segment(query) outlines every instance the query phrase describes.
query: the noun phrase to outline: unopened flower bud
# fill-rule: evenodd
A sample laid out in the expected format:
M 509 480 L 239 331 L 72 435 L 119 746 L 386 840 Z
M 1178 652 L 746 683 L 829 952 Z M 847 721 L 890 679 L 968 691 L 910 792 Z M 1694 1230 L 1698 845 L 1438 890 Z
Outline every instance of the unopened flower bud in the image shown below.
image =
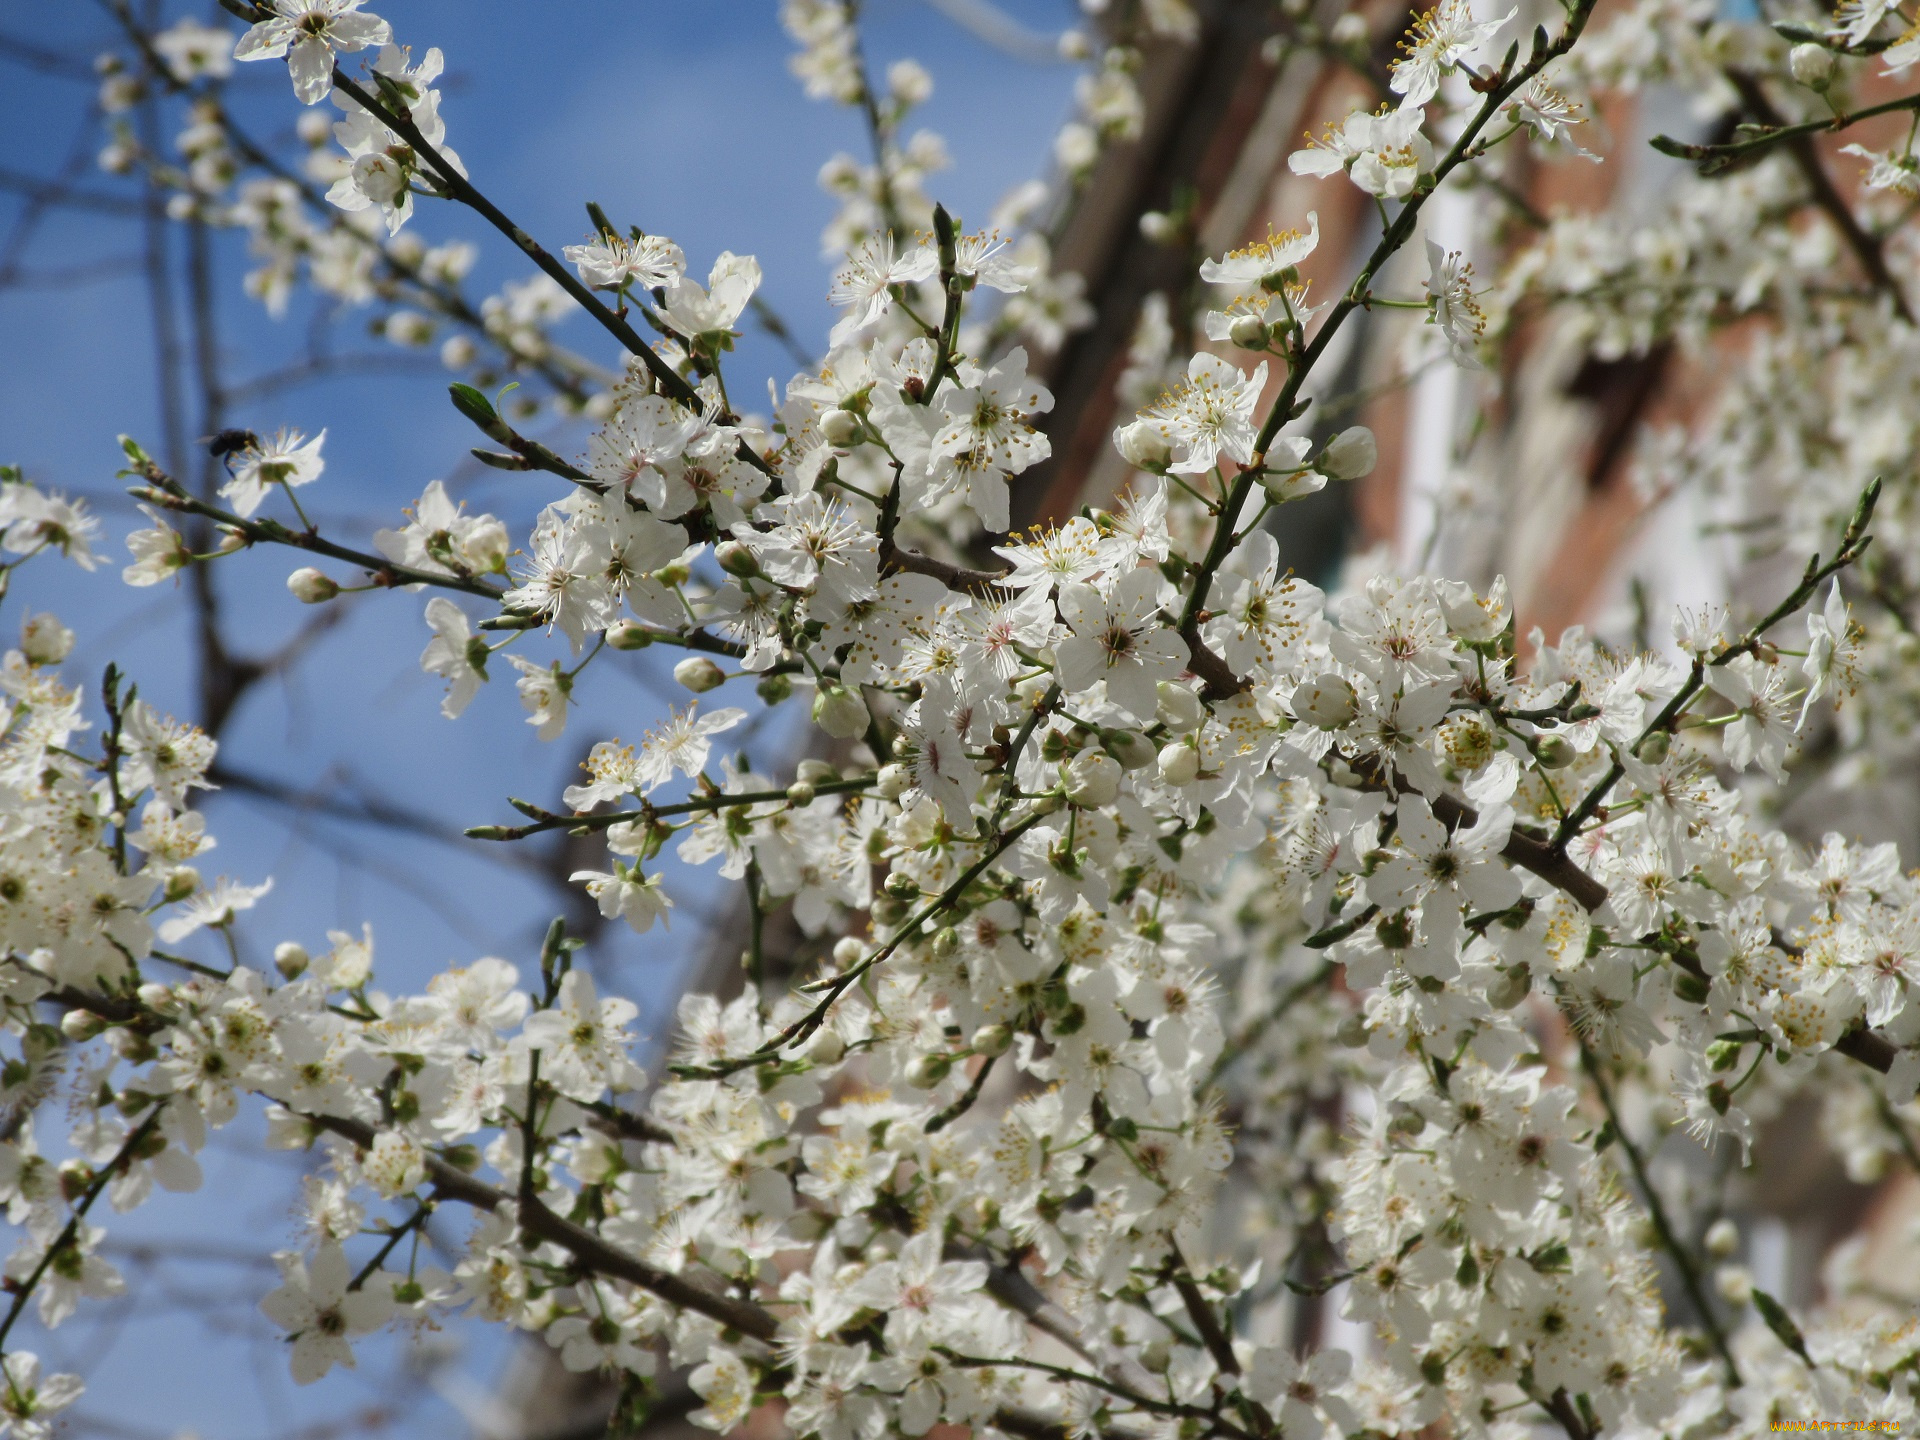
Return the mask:
M 1320 471 L 1335 480 L 1355 480 L 1370 474 L 1377 464 L 1377 444 L 1372 431 L 1364 426 L 1355 426 L 1344 430 L 1330 440 L 1321 452 L 1317 465 Z
M 1572 743 L 1563 736 L 1552 733 L 1540 739 L 1535 748 L 1535 756 L 1541 766 L 1549 770 L 1565 768 L 1575 760 L 1577 753 Z
M 296 980 L 309 969 L 310 957 L 304 947 L 294 941 L 278 943 L 273 954 L 273 962 L 278 973 L 288 981 Z
M 83 1043 L 99 1036 L 107 1027 L 107 1022 L 100 1016 L 84 1009 L 75 1009 L 67 1012 L 61 1019 L 61 1031 L 71 1040 L 77 1043 Z
M 1297 688 L 1292 696 L 1292 709 L 1297 718 L 1325 730 L 1339 729 L 1349 723 L 1357 713 L 1357 695 L 1351 683 L 1337 674 L 1325 673 Z
M 971 1041 L 971 1047 L 976 1054 L 988 1057 L 999 1056 L 1011 1048 L 1013 1033 L 1006 1024 L 988 1024 L 976 1030 Z
M 899 872 L 890 873 L 884 884 L 885 891 L 896 899 L 910 901 L 918 898 L 922 892 L 919 883 L 909 875 Z
M 930 948 L 934 957 L 939 960 L 947 960 L 958 950 L 960 942 L 957 932 L 950 924 L 942 927 L 935 932 L 930 942 Z
M 1170 244 L 1179 237 L 1180 225 L 1175 218 L 1165 212 L 1149 210 L 1141 214 L 1138 223 L 1141 235 L 1151 243 L 1163 245 Z
M 1716 1260 L 1727 1260 L 1737 1254 L 1740 1246 L 1740 1236 L 1735 1221 L 1723 1215 L 1709 1226 L 1704 1237 L 1704 1246 L 1708 1254 Z
M 933 1053 L 919 1056 L 908 1068 L 905 1077 L 907 1084 L 920 1089 L 931 1089 L 945 1079 L 952 1069 L 952 1058 L 944 1053 Z
M 878 774 L 875 788 L 880 797 L 890 801 L 897 800 L 913 786 L 912 774 L 905 765 L 894 763 L 882 767 Z
M 111 1031 L 107 1037 L 116 1055 L 124 1062 L 135 1065 L 147 1064 L 158 1057 L 159 1051 L 153 1040 L 137 1031 L 126 1027 L 120 1027 Z
M 780 704 L 791 696 L 793 689 L 791 678 L 785 674 L 770 674 L 762 677 L 756 684 L 756 694 L 765 704 L 772 706 Z
M 865 703 L 858 693 L 838 683 L 828 683 L 818 687 L 812 709 L 813 720 L 832 737 L 849 740 L 865 732 L 869 722 L 869 714 Z
M 1735 1306 L 1743 1306 L 1750 1303 L 1753 1297 L 1754 1285 L 1752 1274 L 1744 1266 L 1728 1265 L 1719 1268 L 1714 1275 L 1715 1287 L 1722 1299 Z
M 1824 92 L 1831 85 L 1835 68 L 1835 59 L 1830 51 L 1818 43 L 1806 42 L 1792 47 L 1789 53 L 1789 69 L 1795 81 L 1817 92 Z
M 859 416 L 845 409 L 835 409 L 827 412 L 819 419 L 818 428 L 829 445 L 842 450 L 856 444 L 861 436 L 863 427 Z
M 341 592 L 338 584 L 328 576 L 314 567 L 301 567 L 288 576 L 287 587 L 296 599 L 307 604 L 324 603 L 336 597 Z
M 1105 740 L 1105 748 L 1125 770 L 1136 770 L 1151 764 L 1156 757 L 1156 749 L 1148 738 L 1136 731 L 1116 731 Z
M 1376 935 L 1382 946 L 1390 950 L 1404 950 L 1411 946 L 1415 937 L 1412 921 L 1407 912 L 1401 911 L 1382 915 L 1376 923 L 1375 928 Z
M 178 902 L 191 896 L 200 888 L 201 878 L 197 870 L 193 867 L 183 865 L 176 868 L 168 875 L 164 891 L 165 899 L 169 902 Z
M 716 563 L 725 573 L 738 577 L 751 577 L 761 573 L 760 563 L 750 547 L 738 540 L 725 540 L 716 545 L 714 552 Z
M 836 1063 L 844 1056 L 846 1047 L 844 1039 L 831 1027 L 824 1027 L 817 1032 L 809 1043 L 806 1052 L 809 1059 L 818 1065 L 831 1065 Z
M 35 665 L 53 665 L 64 661 L 71 651 L 74 640 L 73 632 L 65 626 L 50 612 L 28 617 L 22 627 L 21 650 L 29 662 Z
M 1199 696 L 1191 689 L 1170 681 L 1159 681 L 1156 686 L 1157 703 L 1156 710 L 1157 718 L 1175 732 L 1187 732 L 1198 728 L 1206 717 L 1207 712 Z
M 1742 1042 L 1735 1040 L 1717 1040 L 1710 1044 L 1706 1050 L 1709 1071 L 1716 1073 L 1725 1073 L 1734 1069 L 1738 1063 L 1742 1048 Z
M 1118 763 L 1102 750 L 1089 749 L 1076 756 L 1068 766 L 1065 786 L 1067 796 L 1076 806 L 1095 808 L 1111 805 L 1117 798 L 1122 771 Z
M 652 636 L 646 628 L 631 620 L 622 620 L 611 626 L 605 632 L 608 644 L 614 649 L 624 651 L 634 651 L 646 648 L 654 642 Z
M 63 1198 L 70 1203 L 77 1201 L 88 1191 L 95 1177 L 95 1173 L 90 1165 L 80 1159 L 69 1159 L 59 1166 L 57 1174 L 59 1188 Z
M 1531 992 L 1532 978 L 1529 966 L 1524 962 L 1496 970 L 1496 978 L 1486 991 L 1487 1002 L 1498 1009 L 1509 1010 L 1523 1002 Z
M 1190 784 L 1197 778 L 1200 767 L 1200 759 L 1197 749 L 1182 743 L 1173 743 L 1161 748 L 1158 757 L 1158 766 L 1161 779 L 1170 786 L 1181 787 Z
M 803 808 L 811 805 L 816 797 L 815 786 L 804 780 L 797 780 L 787 787 L 786 795 L 789 805 L 798 808 Z
M 1364 16 L 1355 12 L 1349 12 L 1339 17 L 1329 29 L 1328 36 L 1334 45 L 1343 49 L 1366 44 L 1369 38 L 1368 26 Z
M 686 583 L 691 575 L 690 567 L 683 561 L 676 560 L 654 572 L 652 578 L 668 588 L 675 588 Z
M 704 693 L 717 688 L 725 682 L 726 675 L 715 662 L 703 656 L 693 656 L 682 660 L 674 668 L 673 674 L 676 682 L 694 693 Z
M 1171 444 L 1164 430 L 1153 422 L 1137 420 L 1115 431 L 1114 440 L 1117 449 L 1128 463 L 1137 468 L 1150 471 L 1163 471 L 1172 459 Z
M 1637 748 L 1638 758 L 1650 765 L 1659 765 L 1667 759 L 1670 752 L 1671 734 L 1668 730 L 1654 730 L 1642 740 Z
M 1267 323 L 1259 317 L 1251 315 L 1242 315 L 1234 320 L 1229 328 L 1229 338 L 1234 345 L 1246 350 L 1263 351 L 1269 346 L 1270 333 Z

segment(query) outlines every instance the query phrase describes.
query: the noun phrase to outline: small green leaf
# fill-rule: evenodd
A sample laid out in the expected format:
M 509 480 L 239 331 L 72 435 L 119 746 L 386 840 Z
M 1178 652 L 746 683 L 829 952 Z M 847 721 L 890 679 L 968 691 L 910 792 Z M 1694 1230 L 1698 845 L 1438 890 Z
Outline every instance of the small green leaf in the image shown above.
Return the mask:
M 1769 1294 L 1756 1288 L 1752 1293 L 1752 1300 L 1768 1327 L 1778 1339 L 1811 1368 L 1814 1364 L 1807 1351 L 1803 1337 L 1796 1324 L 1781 1304 Z

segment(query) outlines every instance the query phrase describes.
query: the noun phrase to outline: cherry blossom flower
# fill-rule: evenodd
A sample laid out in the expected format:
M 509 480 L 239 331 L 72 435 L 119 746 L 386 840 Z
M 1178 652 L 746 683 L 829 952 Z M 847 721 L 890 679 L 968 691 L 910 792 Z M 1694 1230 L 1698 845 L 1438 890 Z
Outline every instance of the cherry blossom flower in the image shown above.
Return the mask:
M 234 58 L 241 61 L 286 58 L 297 98 L 305 105 L 317 104 L 331 89 L 335 52 L 349 52 L 390 43 L 392 33 L 386 21 L 358 11 L 365 0 L 270 0 L 271 18 L 257 23 L 241 36 L 234 49 Z
M 390 1288 L 380 1282 L 366 1289 L 350 1288 L 351 1273 L 346 1255 L 336 1242 L 321 1243 L 310 1263 L 294 1252 L 276 1254 L 283 1284 L 261 1301 L 261 1309 L 292 1339 L 292 1374 L 297 1384 L 315 1383 L 336 1366 L 356 1367 L 350 1340 L 384 1326 L 394 1309 Z

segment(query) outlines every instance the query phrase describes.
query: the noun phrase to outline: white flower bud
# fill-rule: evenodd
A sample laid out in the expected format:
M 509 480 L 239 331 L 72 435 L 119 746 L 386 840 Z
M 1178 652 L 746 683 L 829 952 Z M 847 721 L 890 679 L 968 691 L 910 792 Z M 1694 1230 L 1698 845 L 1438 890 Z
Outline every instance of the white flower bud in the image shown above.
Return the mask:
M 622 620 L 611 626 L 605 632 L 608 644 L 614 649 L 624 651 L 634 651 L 646 648 L 654 642 L 646 628 L 631 620 Z
M 691 573 L 689 566 L 683 561 L 677 560 L 653 572 L 653 578 L 666 588 L 676 588 L 684 584 L 690 579 Z
M 835 738 L 850 739 L 865 733 L 869 722 L 869 714 L 865 703 L 859 694 L 837 683 L 828 683 L 819 687 L 813 703 L 812 714 L 815 723 Z
M 1715 1260 L 1728 1260 L 1738 1253 L 1741 1240 L 1738 1229 L 1733 1219 L 1723 1216 L 1711 1224 L 1703 1237 L 1706 1252 Z
M 1303 684 L 1294 691 L 1291 708 L 1297 718 L 1325 730 L 1339 729 L 1349 723 L 1357 713 L 1357 695 L 1351 683 L 1337 674 L 1325 673 Z
M 273 952 L 273 959 L 276 970 L 288 981 L 298 979 L 309 967 L 310 957 L 305 948 L 297 943 L 289 941 L 278 944 Z
M 1793 45 L 1789 54 L 1789 70 L 1795 81 L 1817 92 L 1823 92 L 1831 85 L 1836 65 L 1833 53 L 1821 45 L 1812 41 Z
M 1161 681 L 1156 684 L 1157 702 L 1157 718 L 1175 732 L 1187 732 L 1198 728 L 1206 717 L 1207 712 L 1203 703 L 1193 690 L 1171 681 Z
M 1153 763 L 1156 757 L 1156 749 L 1148 738 L 1136 731 L 1116 731 L 1105 741 L 1105 747 L 1125 770 L 1136 770 Z
M 82 1009 L 72 1009 L 61 1018 L 61 1029 L 68 1038 L 77 1043 L 83 1043 L 102 1034 L 107 1027 L 106 1021 L 92 1012 Z
M 1578 754 L 1572 743 L 1563 736 L 1556 734 L 1551 734 L 1541 738 L 1535 748 L 1535 756 L 1542 767 L 1548 769 L 1561 769 L 1572 763 Z
M 310 110 L 302 113 L 296 123 L 296 132 L 301 142 L 311 147 L 326 145 L 332 134 L 332 115 L 322 110 Z
M 1373 433 L 1366 426 L 1353 426 L 1333 437 L 1324 448 L 1317 464 L 1323 473 L 1336 480 L 1352 480 L 1362 478 L 1372 472 L 1377 462 L 1377 445 Z
M 35 665 L 51 665 L 61 663 L 71 651 L 74 640 L 73 632 L 65 626 L 51 612 L 31 616 L 23 623 L 21 648 L 29 662 Z
M 1162 747 L 1158 757 L 1158 768 L 1162 780 L 1175 787 L 1183 787 L 1192 783 L 1197 777 L 1201 766 L 1198 751 L 1193 747 L 1179 742 Z
M 677 663 L 673 672 L 675 681 L 693 693 L 704 693 L 717 688 L 725 682 L 725 674 L 715 662 L 703 656 L 691 656 Z
M 816 785 L 837 780 L 843 777 L 838 768 L 830 762 L 816 758 L 805 758 L 798 762 L 795 769 L 795 778 Z
M 1727 1265 L 1719 1268 L 1714 1275 L 1715 1287 L 1722 1299 L 1735 1306 L 1745 1306 L 1751 1302 L 1754 1288 L 1753 1278 L 1747 1267 L 1736 1265 Z
M 1165 212 L 1149 210 L 1141 214 L 1138 223 L 1142 237 L 1155 244 L 1166 245 L 1177 239 L 1180 227 L 1177 221 Z
M 859 938 L 852 936 L 845 936 L 835 943 L 832 953 L 835 965 L 842 970 L 848 969 L 860 963 L 866 956 L 866 946 Z
M 1090 58 L 1092 51 L 1091 41 L 1085 31 L 1076 28 L 1063 31 L 1058 38 L 1057 45 L 1060 58 L 1068 62 L 1079 62 Z
M 1102 750 L 1089 749 L 1078 754 L 1067 767 L 1066 792 L 1071 802 L 1082 807 L 1097 808 L 1112 804 L 1117 799 L 1122 771 L 1119 764 Z
M 1229 338 L 1233 344 L 1243 349 L 1261 351 L 1267 349 L 1270 338 L 1270 331 L 1265 321 L 1253 315 L 1242 315 L 1234 320 L 1229 328 Z
M 811 805 L 816 797 L 816 791 L 813 784 L 804 780 L 796 780 L 787 787 L 786 795 L 789 805 L 798 808 L 804 808 Z
M 1001 1055 L 1011 1048 L 1013 1035 L 1009 1026 L 1002 1024 L 989 1024 L 978 1028 L 971 1039 L 971 1047 L 975 1054 L 990 1057 Z
M 760 563 L 750 547 L 738 540 L 725 540 L 716 545 L 714 552 L 716 563 L 725 573 L 738 577 L 752 577 L 761 573 Z
M 937 1052 L 919 1056 L 908 1068 L 904 1077 L 908 1085 L 921 1089 L 931 1089 L 945 1079 L 952 1069 L 952 1057 L 947 1054 Z
M 1530 968 L 1524 961 L 1513 966 L 1497 969 L 1495 979 L 1488 987 L 1486 993 L 1487 1002 L 1496 1009 L 1509 1010 L 1520 1004 L 1531 992 L 1532 978 Z
M 1671 743 L 1671 732 L 1663 729 L 1653 731 L 1642 740 L 1635 752 L 1640 760 L 1649 765 L 1660 765 L 1669 757 Z
M 1155 423 L 1145 420 L 1137 420 L 1115 431 L 1114 443 L 1126 461 L 1137 468 L 1152 471 L 1165 469 L 1172 457 L 1171 445 L 1163 429 Z
M 813 1036 L 806 1049 L 807 1058 L 817 1065 L 831 1065 L 836 1063 L 844 1056 L 846 1048 L 844 1039 L 831 1027 L 824 1027 Z
M 893 62 L 887 73 L 888 88 L 893 98 L 908 106 L 923 104 L 933 94 L 933 80 L 924 67 L 909 58 Z
M 338 584 L 328 576 L 314 567 L 303 567 L 290 574 L 287 580 L 287 588 L 297 600 L 307 604 L 324 603 L 336 597 L 341 592 Z
M 819 430 L 828 443 L 836 448 L 848 448 L 856 444 L 861 436 L 863 427 L 858 416 L 844 409 L 834 409 L 823 415 L 818 423 Z
M 1099 139 L 1091 127 L 1076 121 L 1065 124 L 1056 135 L 1054 147 L 1056 160 L 1069 172 L 1083 171 L 1099 157 Z
M 876 784 L 876 793 L 883 799 L 891 801 L 897 800 L 911 788 L 913 783 L 911 773 L 905 765 L 892 763 L 885 766 L 879 771 Z
M 172 870 L 167 877 L 164 893 L 167 902 L 178 902 L 191 896 L 200 888 L 201 877 L 197 869 L 191 866 L 182 865 Z
M 466 335 L 454 335 L 446 339 L 441 345 L 439 354 L 442 365 L 449 370 L 458 371 L 465 370 L 474 363 L 478 353 L 476 343 Z

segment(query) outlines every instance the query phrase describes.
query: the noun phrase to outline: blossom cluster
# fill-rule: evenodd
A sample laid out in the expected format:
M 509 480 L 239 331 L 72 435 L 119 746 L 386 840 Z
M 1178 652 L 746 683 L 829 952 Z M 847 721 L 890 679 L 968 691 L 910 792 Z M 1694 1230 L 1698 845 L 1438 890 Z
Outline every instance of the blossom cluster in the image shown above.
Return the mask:
M 1920 1090 L 1920 894 L 1890 845 L 1796 844 L 1753 799 L 1825 725 L 1883 724 L 1914 658 L 1860 618 L 1874 541 L 1913 523 L 1863 453 L 1814 467 L 1762 438 L 1878 417 L 1912 347 L 1910 324 L 1839 298 L 1793 322 L 1857 340 L 1784 417 L 1753 399 L 1809 361 L 1799 330 L 1754 344 L 1713 439 L 1685 443 L 1786 492 L 1786 541 L 1815 558 L 1742 621 L 1724 604 L 1680 611 L 1659 644 L 1521 633 L 1507 585 L 1383 569 L 1322 590 L 1280 562 L 1287 505 L 1375 468 L 1369 429 L 1302 426 L 1309 374 L 1346 318 L 1374 302 L 1423 310 L 1463 368 L 1534 299 L 1577 308 L 1607 351 L 1718 323 L 1821 273 L 1817 248 L 1777 229 L 1749 244 L 1715 223 L 1730 194 L 1764 233 L 1793 183 L 1771 160 L 1662 221 L 1686 253 L 1645 259 L 1596 220 L 1555 220 L 1482 302 L 1465 259 L 1428 238 L 1424 299 L 1373 292 L 1437 188 L 1514 137 L 1566 145 L 1575 83 L 1630 64 L 1619 19 L 1585 72 L 1573 61 L 1591 6 L 1497 66 L 1473 64 L 1502 26 L 1451 0 L 1419 18 L 1388 78 L 1392 108 L 1356 113 L 1292 161 L 1299 174 L 1346 177 L 1391 212 L 1377 259 L 1337 301 L 1309 299 L 1319 219 L 1194 265 L 1202 348 L 1183 357 L 1164 296 L 1134 345 L 1135 404 L 1112 436 L 1130 483 L 1110 504 L 1014 532 L 1014 486 L 1052 456 L 1037 357 L 1087 317 L 1037 232 L 968 231 L 925 195 L 938 147 L 896 135 L 931 83 L 915 65 L 872 83 L 849 4 L 794 0 L 784 10 L 809 92 L 871 113 L 876 154 L 829 165 L 839 323 L 761 418 L 737 409 L 729 358 L 764 277 L 757 258 L 723 251 L 702 270 L 674 240 L 608 218 L 558 256 L 493 220 L 539 271 L 477 325 L 515 362 L 556 364 L 542 322 L 578 310 L 623 346 L 577 454 L 549 449 L 471 385 L 452 389 L 490 464 L 552 485 L 525 542 L 436 483 L 363 550 L 321 536 L 295 493 L 324 479 L 323 435 L 217 436 L 226 483 L 209 499 L 122 441 L 147 517 L 122 578 L 142 587 L 273 544 L 303 551 L 292 595 L 322 605 L 350 590 L 429 590 L 422 669 L 445 680 L 444 716 L 468 715 L 505 664 L 536 733 L 555 740 L 600 655 L 669 646 L 690 701 L 635 740 L 595 736 L 580 783 L 469 835 L 501 844 L 561 830 L 607 851 L 572 882 L 637 932 L 670 918 L 663 850 L 746 887 L 748 985 L 737 997 L 684 996 L 663 1074 L 635 1062 L 635 1003 L 599 991 L 560 924 L 535 956 L 478 958 L 407 996 L 379 986 L 370 930 L 276 948 L 272 971 L 181 953 L 231 931 L 268 882 L 201 877 L 211 739 L 154 711 L 110 671 L 97 722 L 56 673 L 72 636 L 41 615 L 0 665 L 4 1086 L 0 1196 L 17 1231 L 0 1342 L 29 1302 L 48 1326 L 120 1286 L 92 1212 L 198 1183 L 195 1153 L 254 1096 L 276 1146 L 321 1154 L 265 1312 L 288 1336 L 295 1379 L 319 1380 L 383 1324 L 463 1313 L 540 1335 L 565 1364 L 640 1394 L 662 1365 L 688 1372 L 701 1426 L 730 1432 L 775 1398 L 792 1435 L 861 1440 L 955 1424 L 1009 1435 L 1394 1436 L 1442 1423 L 1471 1435 L 1725 1433 L 1838 1412 L 1913 1420 L 1916 1342 L 1872 1296 L 1805 1321 L 1725 1269 L 1753 1323 L 1730 1331 L 1648 1173 L 1622 1084 L 1653 1088 L 1701 1144 L 1744 1154 L 1780 1096 L 1851 1068 L 1878 1117 Z M 425 199 L 492 210 L 445 139 L 435 49 L 416 61 L 357 0 L 272 0 L 237 41 L 237 60 L 285 60 L 301 103 L 336 102 L 328 231 L 285 189 L 260 208 L 271 294 L 340 234 L 365 282 L 385 268 L 468 315 L 453 286 L 472 255 L 408 250 L 396 237 Z M 5 550 L 94 562 L 90 516 L 8 473 L 0 495 Z M 10 1351 L 0 1423 L 35 1440 L 79 1386 Z M 763 774 L 738 744 L 749 694 L 812 721 L 810 754 Z M 1080 96 L 1109 138 L 1127 136 L 1139 100 L 1117 41 Z M 83 1077 L 63 1159 L 41 1151 L 33 1120 L 64 1066 Z M 226 63 L 201 26 L 153 42 L 190 86 Z M 1297 1299 L 1326 1300 L 1367 1342 L 1310 1349 Z M 458 1205 L 474 1222 L 449 1267 L 421 1254 L 427 1217 Z M 787 991 L 767 975 L 765 914 L 788 907 L 798 939 Z M 1695 1312 L 1683 1328 L 1663 1316 L 1658 1266 L 1674 1266 Z M 1169 0 L 1137 7 L 1148 31 L 1187 34 L 1193 12 Z M 178 517 L 217 537 L 196 554 Z

